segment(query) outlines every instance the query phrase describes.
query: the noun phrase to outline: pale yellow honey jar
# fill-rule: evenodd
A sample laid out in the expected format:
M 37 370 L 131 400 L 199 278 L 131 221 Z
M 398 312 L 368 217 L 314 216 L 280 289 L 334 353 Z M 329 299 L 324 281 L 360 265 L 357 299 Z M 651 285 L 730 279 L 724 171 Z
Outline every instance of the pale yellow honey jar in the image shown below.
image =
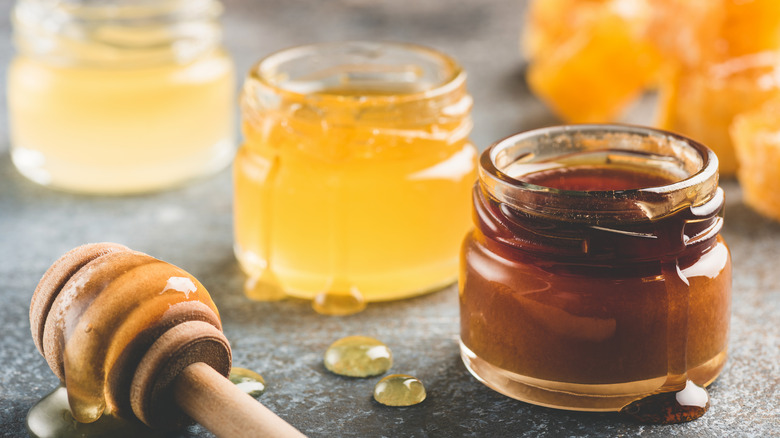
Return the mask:
M 134 193 L 164 188 L 222 169 L 231 161 L 234 151 L 234 67 L 231 59 L 221 47 L 221 28 L 217 20 L 222 10 L 221 2 L 214 0 L 18 0 L 12 15 L 17 54 L 8 71 L 8 95 L 12 160 L 22 174 L 40 184 L 72 191 L 94 193 Z

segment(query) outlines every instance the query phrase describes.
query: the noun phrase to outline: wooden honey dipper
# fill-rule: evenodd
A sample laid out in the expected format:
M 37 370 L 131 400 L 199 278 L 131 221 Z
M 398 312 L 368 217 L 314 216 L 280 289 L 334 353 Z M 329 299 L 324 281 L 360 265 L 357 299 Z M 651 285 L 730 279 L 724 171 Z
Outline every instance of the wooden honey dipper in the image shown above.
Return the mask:
M 31 332 L 36 345 L 54 373 L 65 383 L 72 412 L 76 420 L 83 423 L 96 421 L 106 410 L 125 418 L 135 416 L 153 429 L 178 429 L 193 419 L 220 437 L 260 437 L 264 436 L 303 437 L 301 433 L 226 379 L 231 369 L 231 352 L 229 344 L 222 332 L 218 311 L 204 287 L 192 276 L 180 268 L 118 244 L 98 243 L 77 247 L 61 257 L 44 274 L 33 295 L 30 310 Z

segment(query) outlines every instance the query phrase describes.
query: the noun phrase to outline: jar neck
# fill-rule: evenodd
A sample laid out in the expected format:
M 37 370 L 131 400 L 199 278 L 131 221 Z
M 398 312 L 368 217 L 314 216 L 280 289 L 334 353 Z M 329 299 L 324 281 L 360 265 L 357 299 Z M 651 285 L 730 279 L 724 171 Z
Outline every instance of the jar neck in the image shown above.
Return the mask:
M 590 264 L 660 260 L 670 261 L 704 251 L 714 243 L 723 223 L 721 213 L 724 200 L 722 189 L 718 188 L 714 197 L 697 208 L 691 207 L 677 211 L 667 217 L 653 221 L 636 221 L 631 223 L 602 226 L 568 222 L 564 220 L 552 220 L 516 210 L 490 196 L 482 184 L 476 184 L 473 195 L 476 228 L 487 240 L 487 246 L 502 246 L 507 251 L 519 251 L 540 256 L 546 256 L 556 260 Z
M 15 43 L 19 53 L 54 66 L 112 68 L 142 68 L 174 63 L 187 64 L 213 51 L 221 42 L 221 28 L 217 20 L 223 8 L 219 0 L 109 0 L 105 1 L 81 0 L 18 0 L 12 15 Z
M 474 190 L 475 219 L 478 230 L 489 240 L 514 249 L 592 263 L 605 261 L 670 260 L 683 256 L 686 252 L 702 250 L 713 242 L 722 226 L 723 191 L 717 185 L 717 158 L 706 148 L 680 136 L 646 128 L 615 125 L 575 125 L 568 127 L 554 127 L 518 135 L 498 143 L 483 153 L 480 165 L 480 178 Z M 529 175 L 540 169 L 565 168 L 584 161 L 589 165 L 620 166 L 627 159 L 635 168 L 677 176 L 666 185 L 623 190 L 579 191 L 559 189 L 534 185 Z
M 289 126 L 289 133 L 299 132 L 312 137 L 339 138 L 341 143 L 364 144 L 374 143 L 378 137 L 385 137 L 383 144 L 426 141 L 455 143 L 466 139 L 472 127 L 470 115 L 472 99 L 466 90 L 466 74 L 452 59 L 432 50 L 412 45 L 384 43 L 347 42 L 304 46 L 277 53 L 263 60 L 254 67 L 246 81 L 241 100 L 244 121 L 257 132 L 268 132 L 262 127 Z

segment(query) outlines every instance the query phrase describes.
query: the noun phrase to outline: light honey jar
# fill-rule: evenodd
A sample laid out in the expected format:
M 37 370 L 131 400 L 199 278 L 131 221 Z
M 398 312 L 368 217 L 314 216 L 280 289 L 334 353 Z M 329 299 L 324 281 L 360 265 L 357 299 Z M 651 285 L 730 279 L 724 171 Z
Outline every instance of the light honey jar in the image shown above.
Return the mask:
M 476 150 L 469 140 L 472 100 L 466 89 L 466 74 L 452 58 L 430 49 L 410 44 L 350 42 L 309 45 L 278 52 L 260 61 L 248 74 L 241 99 L 244 142 L 235 159 L 235 251 L 249 279 L 248 296 L 264 300 L 284 294 L 321 302 L 321 313 L 352 313 L 341 304 L 399 299 L 425 293 L 454 282 L 457 275 L 459 241 L 470 225 L 470 189 L 476 177 Z

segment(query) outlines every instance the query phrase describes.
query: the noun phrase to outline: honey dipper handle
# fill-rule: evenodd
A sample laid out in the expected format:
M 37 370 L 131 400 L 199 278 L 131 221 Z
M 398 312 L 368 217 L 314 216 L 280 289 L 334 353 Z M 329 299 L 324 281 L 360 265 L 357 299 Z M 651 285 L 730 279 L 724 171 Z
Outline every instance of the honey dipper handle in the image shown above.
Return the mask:
M 302 433 L 293 427 L 221 375 L 207 364 L 198 362 L 186 367 L 176 378 L 173 383 L 174 398 L 179 407 L 193 419 L 221 438 L 264 437 L 306 437 Z

